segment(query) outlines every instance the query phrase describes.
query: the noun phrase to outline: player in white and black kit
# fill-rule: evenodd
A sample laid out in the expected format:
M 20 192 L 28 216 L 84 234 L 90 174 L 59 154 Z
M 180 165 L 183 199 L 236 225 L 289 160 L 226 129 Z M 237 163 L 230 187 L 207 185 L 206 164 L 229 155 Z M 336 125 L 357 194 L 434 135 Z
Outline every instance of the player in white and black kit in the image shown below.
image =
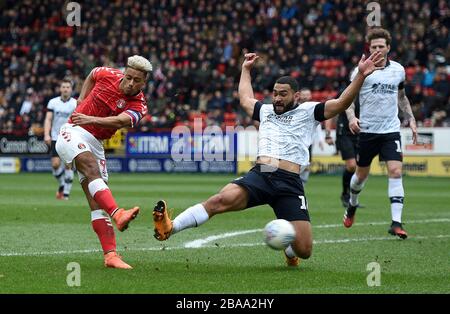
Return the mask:
M 44 140 L 51 149 L 51 162 L 53 170 L 53 174 L 59 184 L 58 190 L 56 193 L 56 198 L 62 200 L 68 200 L 72 185 L 74 174 L 70 165 L 64 165 L 61 161 L 56 151 L 55 146 L 61 126 L 67 122 L 70 116 L 77 106 L 77 102 L 72 96 L 72 82 L 68 79 L 63 79 L 60 84 L 60 96 L 53 98 L 48 102 L 46 115 L 44 125 Z
M 408 100 L 405 94 L 404 84 L 405 78 L 405 70 L 399 63 L 386 59 L 390 49 L 391 37 L 388 31 L 381 28 L 374 28 L 369 31 L 366 37 L 371 53 L 378 51 L 382 53 L 385 58 L 376 66 L 383 66 L 382 70 L 376 72 L 367 77 L 356 100 L 360 106 L 360 119 L 356 118 L 353 105 L 347 111 L 350 130 L 354 133 L 359 133 L 359 147 L 357 157 L 357 168 L 355 173 L 352 177 L 350 186 L 351 190 L 349 205 L 344 215 L 343 222 L 345 227 L 350 228 L 354 222 L 356 209 L 358 205 L 358 196 L 364 186 L 369 174 L 371 162 L 375 156 L 379 154 L 379 159 L 386 162 L 389 180 L 388 187 L 388 195 L 390 199 L 391 207 L 392 222 L 388 232 L 403 239 L 407 239 L 407 233 L 403 228 L 401 219 L 403 206 L 404 192 L 402 181 L 402 156 L 400 132 L 400 121 L 398 117 L 398 108 L 400 108 L 413 133 L 413 142 L 416 143 L 417 133 L 415 120 Z M 356 76 L 356 68 L 352 75 L 352 80 Z
M 255 99 L 251 83 L 250 71 L 258 57 L 255 53 L 247 53 L 243 64 L 239 86 L 240 104 L 249 116 L 260 122 L 259 128 L 258 153 L 256 164 L 246 175 L 225 186 L 221 191 L 204 202 L 195 205 L 185 210 L 172 221 L 168 213 L 166 201 L 159 201 L 153 210 L 155 237 L 159 240 L 166 240 L 173 234 L 185 229 L 199 226 L 215 215 L 231 211 L 243 210 L 251 207 L 268 204 L 274 209 L 276 217 L 291 221 L 296 231 L 296 238 L 285 251 L 287 265 L 297 266 L 299 262 L 298 256 L 307 260 L 312 253 L 312 232 L 308 210 L 308 205 L 299 175 L 301 169 L 309 164 L 309 154 L 308 149 L 312 142 L 314 133 L 318 124 L 345 110 L 352 102 L 367 75 L 378 69 L 375 65 L 381 58 L 381 54 L 375 53 L 366 59 L 362 58 L 359 64 L 359 71 L 355 78 L 338 99 L 329 100 L 324 103 L 314 102 L 306 102 L 300 105 L 296 101 L 299 97 L 299 88 L 296 80 L 288 76 L 278 78 L 273 88 L 273 104 L 263 104 Z

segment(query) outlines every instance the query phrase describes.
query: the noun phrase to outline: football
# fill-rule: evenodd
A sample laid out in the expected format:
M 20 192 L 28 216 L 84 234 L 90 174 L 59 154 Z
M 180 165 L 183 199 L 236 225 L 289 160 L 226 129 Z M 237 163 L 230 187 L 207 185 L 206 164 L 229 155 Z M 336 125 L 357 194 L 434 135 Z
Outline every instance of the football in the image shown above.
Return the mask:
M 295 236 L 295 230 L 293 226 L 289 221 L 282 219 L 277 219 L 271 221 L 267 223 L 264 229 L 264 239 L 266 244 L 271 248 L 277 250 L 282 250 L 288 247 L 290 243 L 294 240 Z

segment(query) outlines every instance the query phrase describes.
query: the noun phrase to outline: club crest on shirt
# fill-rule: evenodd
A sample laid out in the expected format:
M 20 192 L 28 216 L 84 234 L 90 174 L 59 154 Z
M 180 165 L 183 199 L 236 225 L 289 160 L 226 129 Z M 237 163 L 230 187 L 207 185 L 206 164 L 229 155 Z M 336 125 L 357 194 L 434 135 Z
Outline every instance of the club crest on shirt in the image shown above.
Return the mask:
M 86 147 L 83 143 L 79 143 L 78 146 L 79 149 L 85 149 Z
M 117 108 L 121 109 L 124 108 L 126 103 L 124 99 L 121 99 L 117 100 L 116 104 Z

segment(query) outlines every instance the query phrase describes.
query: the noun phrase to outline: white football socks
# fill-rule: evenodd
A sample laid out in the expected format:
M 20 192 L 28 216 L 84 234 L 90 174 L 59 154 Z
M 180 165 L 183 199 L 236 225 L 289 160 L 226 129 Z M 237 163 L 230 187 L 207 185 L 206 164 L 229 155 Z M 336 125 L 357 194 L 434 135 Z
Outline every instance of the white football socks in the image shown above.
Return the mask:
M 363 188 L 367 179 L 361 182 L 359 182 L 357 177 L 356 174 L 357 173 L 354 173 L 351 179 L 350 186 L 350 205 L 353 206 L 357 206 L 359 203 L 358 196 L 360 192 Z
M 404 190 L 402 182 L 402 178 L 389 178 L 388 187 L 388 195 L 390 199 L 391 204 L 391 208 L 392 220 L 401 223 L 401 219 L 403 206 L 404 196 Z
M 64 176 L 64 196 L 68 196 L 70 193 L 72 187 L 74 175 L 74 173 L 72 169 L 65 169 Z
M 206 222 L 210 218 L 206 210 L 202 204 L 197 204 L 191 207 L 190 207 L 178 215 L 173 221 L 173 227 L 172 234 L 176 233 L 187 228 L 197 227 Z
M 296 255 L 290 244 L 285 250 L 286 251 L 284 251 L 287 257 L 290 258 L 296 257 Z

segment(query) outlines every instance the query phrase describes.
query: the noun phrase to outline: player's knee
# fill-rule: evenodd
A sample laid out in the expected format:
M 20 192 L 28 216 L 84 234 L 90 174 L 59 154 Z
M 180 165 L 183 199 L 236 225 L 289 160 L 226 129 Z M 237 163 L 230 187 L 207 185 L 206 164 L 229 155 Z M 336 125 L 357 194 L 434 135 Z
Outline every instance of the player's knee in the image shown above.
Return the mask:
M 355 172 L 356 170 L 356 163 L 352 164 L 347 164 L 346 166 L 346 170 L 349 172 Z
M 89 181 L 91 181 L 95 179 L 100 178 L 100 175 L 98 167 L 96 163 L 89 162 L 83 165 L 83 169 L 82 171 L 83 173 Z
M 295 250 L 296 255 L 302 259 L 307 259 L 311 257 L 312 253 L 312 245 L 305 245 L 307 246 L 302 246 L 297 250 Z
M 368 173 L 362 172 L 358 172 L 357 170 L 356 175 L 358 183 L 359 184 L 360 184 L 365 181 L 366 181 L 368 177 Z
M 55 160 L 52 160 L 51 162 L 52 168 L 56 170 L 57 169 L 60 167 L 60 162 Z
M 299 257 L 303 259 L 309 259 L 312 254 L 312 246 L 313 248 L 312 242 L 308 242 L 306 243 L 302 243 L 293 246 L 294 251 L 298 257 Z
M 402 176 L 402 169 L 400 168 L 392 168 L 394 169 L 390 169 L 389 173 L 389 177 L 392 178 L 401 178 Z

